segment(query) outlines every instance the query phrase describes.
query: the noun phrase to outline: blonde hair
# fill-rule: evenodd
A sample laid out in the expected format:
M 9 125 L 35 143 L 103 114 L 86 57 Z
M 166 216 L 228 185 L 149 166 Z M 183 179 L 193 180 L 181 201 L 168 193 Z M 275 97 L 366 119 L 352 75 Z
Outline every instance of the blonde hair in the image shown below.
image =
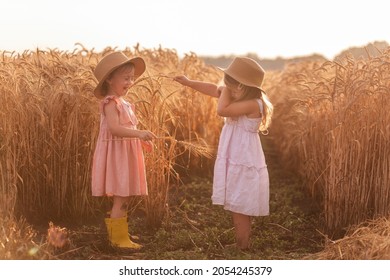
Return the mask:
M 259 130 L 264 134 L 268 134 L 268 127 L 270 126 L 273 112 L 273 106 L 269 99 L 264 91 L 258 88 L 254 87 L 247 86 L 239 82 L 230 76 L 226 74 L 224 76 L 224 81 L 225 85 L 229 88 L 236 89 L 242 89 L 243 93 L 241 97 L 234 102 L 245 100 L 256 99 L 261 99 L 263 105 L 262 120 Z
M 106 96 L 108 93 L 109 89 L 109 85 L 107 82 L 107 80 L 111 79 L 115 73 L 118 73 L 124 71 L 128 69 L 131 70 L 135 68 L 135 66 L 134 64 L 130 62 L 120 66 L 110 73 L 104 81 L 101 88 L 102 96 Z

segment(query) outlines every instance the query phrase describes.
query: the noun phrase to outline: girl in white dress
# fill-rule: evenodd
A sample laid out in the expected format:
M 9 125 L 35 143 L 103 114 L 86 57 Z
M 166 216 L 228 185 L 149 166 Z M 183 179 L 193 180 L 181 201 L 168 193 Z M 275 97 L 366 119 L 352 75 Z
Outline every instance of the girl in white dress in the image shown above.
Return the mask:
M 261 87 L 264 79 L 265 71 L 255 60 L 245 57 L 236 57 L 224 71 L 224 86 L 219 87 L 215 84 L 201 81 L 191 80 L 184 76 L 176 76 L 174 80 L 207 95 L 218 98 L 218 114 L 226 118 L 220 137 L 214 171 L 212 202 L 217 205 L 223 205 L 225 210 L 231 211 L 235 230 L 237 248 L 246 249 L 250 246 L 251 216 L 264 216 L 269 215 L 269 180 L 267 167 L 258 131 L 266 131 L 270 123 L 273 107 Z

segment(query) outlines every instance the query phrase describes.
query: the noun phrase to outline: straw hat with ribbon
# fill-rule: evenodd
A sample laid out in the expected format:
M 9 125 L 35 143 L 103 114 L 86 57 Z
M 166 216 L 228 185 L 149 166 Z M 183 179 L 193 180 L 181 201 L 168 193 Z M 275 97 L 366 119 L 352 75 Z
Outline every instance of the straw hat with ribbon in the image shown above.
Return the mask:
M 263 68 L 254 60 L 250 58 L 244 57 L 236 57 L 227 68 L 218 68 L 226 74 L 242 84 L 248 86 L 257 88 L 263 91 L 262 86 L 261 88 L 264 78 L 265 72 Z
M 102 59 L 97 65 L 94 71 L 94 74 L 98 82 L 96 87 L 93 92 L 96 97 L 100 99 L 104 97 L 104 93 L 102 91 L 102 86 L 104 82 L 109 76 L 112 72 L 121 66 L 128 63 L 132 63 L 134 66 L 134 74 L 137 78 L 145 72 L 146 66 L 144 60 L 140 57 L 128 58 L 124 53 L 120 52 L 114 52 L 109 54 L 102 58 Z

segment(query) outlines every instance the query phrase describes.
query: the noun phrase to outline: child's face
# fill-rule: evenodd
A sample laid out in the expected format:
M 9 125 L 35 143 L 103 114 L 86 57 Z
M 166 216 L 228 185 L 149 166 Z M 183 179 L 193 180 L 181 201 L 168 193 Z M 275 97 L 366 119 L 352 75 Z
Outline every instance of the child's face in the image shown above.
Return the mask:
M 136 79 L 134 75 L 134 67 L 124 67 L 126 68 L 121 68 L 115 71 L 113 74 L 107 81 L 109 85 L 109 94 L 111 95 L 124 96 L 127 92 L 129 88 L 133 85 Z

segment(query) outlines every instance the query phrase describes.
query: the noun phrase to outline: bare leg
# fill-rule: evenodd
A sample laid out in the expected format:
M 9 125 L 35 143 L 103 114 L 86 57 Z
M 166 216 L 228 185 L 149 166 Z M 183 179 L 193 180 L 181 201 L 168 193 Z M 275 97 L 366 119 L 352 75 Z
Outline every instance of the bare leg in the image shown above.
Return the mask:
M 127 212 L 129 197 L 125 197 L 115 196 L 113 198 L 113 205 L 110 216 L 112 218 L 121 218 L 125 216 L 126 216 Z
M 234 224 L 236 239 L 236 243 L 238 248 L 243 249 L 248 249 L 250 245 L 251 225 L 251 217 L 247 215 L 232 212 L 233 224 Z

